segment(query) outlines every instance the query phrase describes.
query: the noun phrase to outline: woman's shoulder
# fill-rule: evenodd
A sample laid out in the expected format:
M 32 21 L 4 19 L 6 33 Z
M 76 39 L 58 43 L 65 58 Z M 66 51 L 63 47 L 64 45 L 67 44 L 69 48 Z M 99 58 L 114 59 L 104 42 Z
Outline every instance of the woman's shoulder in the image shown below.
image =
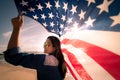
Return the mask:
M 56 57 L 52 55 L 46 55 L 45 58 L 44 65 L 51 66 L 58 66 L 59 63 Z

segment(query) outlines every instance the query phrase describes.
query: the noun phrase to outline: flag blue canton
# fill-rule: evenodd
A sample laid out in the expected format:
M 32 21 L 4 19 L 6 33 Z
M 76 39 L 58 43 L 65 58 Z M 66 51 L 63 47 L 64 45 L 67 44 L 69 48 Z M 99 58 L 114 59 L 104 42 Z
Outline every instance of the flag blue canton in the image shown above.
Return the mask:
M 76 31 L 87 30 L 95 30 L 112 31 L 120 31 L 120 0 L 15 0 L 15 3 L 17 7 L 19 14 L 25 15 L 30 17 L 34 19 L 40 23 L 49 31 L 57 34 L 60 36 L 64 34 L 69 31 L 78 30 Z

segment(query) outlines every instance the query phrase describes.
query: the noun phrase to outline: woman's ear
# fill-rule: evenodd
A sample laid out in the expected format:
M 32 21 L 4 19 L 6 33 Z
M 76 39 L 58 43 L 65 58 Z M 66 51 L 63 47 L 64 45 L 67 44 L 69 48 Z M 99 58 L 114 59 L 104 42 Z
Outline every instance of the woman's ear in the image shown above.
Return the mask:
M 58 50 L 56 49 L 58 48 L 54 47 L 54 51 Z
M 56 48 L 54 46 L 54 51 L 56 51 Z

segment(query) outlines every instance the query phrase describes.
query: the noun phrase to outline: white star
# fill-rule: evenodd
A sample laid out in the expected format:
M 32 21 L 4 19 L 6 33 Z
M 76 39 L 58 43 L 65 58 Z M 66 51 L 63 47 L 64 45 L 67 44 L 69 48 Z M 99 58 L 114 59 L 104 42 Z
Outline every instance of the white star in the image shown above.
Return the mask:
M 96 7 L 99 8 L 100 8 L 100 10 L 99 14 L 100 14 L 104 11 L 108 12 L 108 9 L 109 5 L 114 1 L 112 0 L 104 0 L 103 4 L 102 4 Z
M 69 24 L 72 23 L 72 18 L 68 18 L 67 24 L 68 22 Z
M 55 7 L 58 9 L 59 6 L 60 8 L 59 1 L 56 2 L 55 0 Z
M 52 5 L 51 5 L 49 1 L 47 4 L 46 2 L 46 8 L 49 8 L 50 9 Z
M 70 10 L 72 13 L 73 15 L 76 11 L 77 6 L 72 5 L 72 9 Z
M 56 13 L 56 17 L 59 18 L 58 13 Z
M 22 11 L 21 14 L 27 14 L 27 12 L 26 11 Z
M 23 0 L 22 1 L 20 4 L 22 4 L 22 6 L 28 6 L 28 2 L 26 2 Z
M 52 22 L 50 22 L 50 26 L 54 27 L 55 24 Z
M 53 12 L 49 13 L 47 14 L 49 14 L 49 18 L 51 18 L 51 19 L 55 16 L 51 13 Z
M 64 31 L 66 31 L 66 32 L 70 30 L 68 27 L 65 27 Z
M 61 36 L 63 32 L 61 31 L 59 31 L 59 33 Z
M 84 17 L 84 16 L 86 12 L 85 13 L 82 9 L 79 15 L 80 20 L 85 18 Z
M 70 31 L 74 32 L 78 31 L 78 27 L 79 23 L 75 21 L 72 28 L 70 28 Z
M 91 3 L 95 3 L 95 0 L 85 0 L 88 1 L 88 7 Z
M 109 18 L 113 19 L 113 23 L 112 23 L 111 27 L 115 26 L 116 24 L 120 24 L 120 12 L 117 16 L 113 16 Z
M 42 8 L 43 8 L 40 3 L 37 5 L 39 11 L 40 9 L 42 12 Z
M 53 29 L 50 31 L 54 33 L 56 31 Z
M 63 29 L 64 27 L 64 25 L 62 24 L 60 24 L 60 28 Z
M 65 13 L 68 8 L 68 3 L 64 3 L 64 7 L 63 8 L 65 11 Z
M 38 19 L 37 15 L 33 15 L 33 17 L 36 21 Z
M 45 26 L 45 27 L 49 25 L 46 24 L 46 22 L 42 24 Z
M 34 10 L 36 9 L 31 7 L 28 9 L 32 12 L 36 11 Z
M 77 28 L 79 23 L 75 22 L 74 21 L 74 25 L 73 23 L 74 28 Z
M 43 14 L 41 14 L 42 17 L 41 18 L 45 20 L 46 16 Z
M 64 15 L 63 14 L 61 19 L 64 21 L 66 20 L 66 16 Z
M 86 26 L 90 26 L 93 27 L 93 22 L 97 19 L 91 19 L 91 17 L 89 17 L 87 21 L 84 22 L 88 25 Z

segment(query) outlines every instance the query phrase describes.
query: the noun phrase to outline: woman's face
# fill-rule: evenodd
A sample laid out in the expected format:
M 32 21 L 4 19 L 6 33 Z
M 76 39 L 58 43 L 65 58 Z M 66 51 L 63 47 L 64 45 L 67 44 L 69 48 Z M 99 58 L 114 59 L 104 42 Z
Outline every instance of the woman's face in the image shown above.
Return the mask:
M 45 53 L 49 54 L 54 52 L 55 50 L 55 46 L 54 48 L 50 39 L 47 39 L 45 43 L 44 44 L 44 53 Z

